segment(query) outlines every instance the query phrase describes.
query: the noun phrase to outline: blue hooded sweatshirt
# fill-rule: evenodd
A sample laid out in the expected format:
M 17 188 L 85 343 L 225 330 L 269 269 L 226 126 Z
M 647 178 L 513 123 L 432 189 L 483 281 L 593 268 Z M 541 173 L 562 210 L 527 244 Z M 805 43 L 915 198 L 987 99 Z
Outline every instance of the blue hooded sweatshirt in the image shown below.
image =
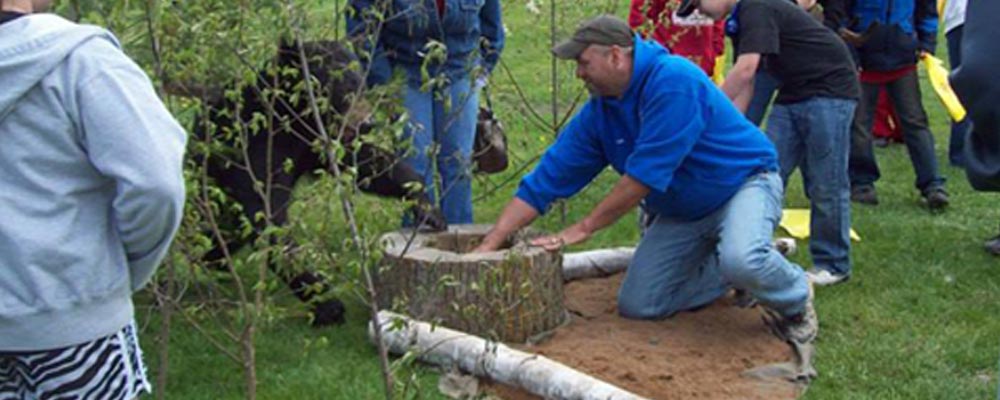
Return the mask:
M 578 192 L 609 164 L 619 173 L 637 180 L 652 190 L 645 199 L 648 211 L 664 216 L 687 221 L 700 219 L 725 205 L 751 174 L 777 170 L 777 153 L 766 136 L 740 113 L 726 96 L 696 65 L 681 57 L 671 55 L 658 43 L 642 40 L 636 35 L 633 72 L 629 86 L 621 98 L 592 97 L 572 119 L 532 172 L 523 179 L 516 196 L 543 214 L 554 200 L 569 197 Z
M 25 16 L 0 25 L 0 222 L 0 326 L 0 351 L 34 351 L 58 348 L 94 340 L 122 329 L 133 317 L 132 292 L 145 285 L 164 256 L 181 219 L 184 196 L 182 162 L 186 134 L 162 104 L 145 73 L 122 52 L 115 37 L 103 29 L 73 23 L 49 13 Z

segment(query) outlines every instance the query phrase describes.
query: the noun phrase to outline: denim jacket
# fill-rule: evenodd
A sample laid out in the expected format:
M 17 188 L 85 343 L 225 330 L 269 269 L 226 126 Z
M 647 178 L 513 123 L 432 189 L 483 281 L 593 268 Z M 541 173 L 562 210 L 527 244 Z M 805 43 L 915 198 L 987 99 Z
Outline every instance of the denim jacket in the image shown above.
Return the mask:
M 405 70 L 409 82 L 418 84 L 423 81 L 422 66 L 426 63 L 427 71 L 431 77 L 444 73 L 451 80 L 467 77 L 474 71 L 491 72 L 498 60 L 504 44 L 504 30 L 502 25 L 500 0 L 445 0 L 445 13 L 439 16 L 435 0 L 351 0 L 352 11 L 347 19 L 347 31 L 350 36 L 361 39 L 366 53 L 362 59 L 370 70 L 367 79 L 369 86 L 387 82 L 395 69 Z M 447 54 L 446 60 L 425 60 L 428 51 L 427 46 L 433 41 L 444 43 Z

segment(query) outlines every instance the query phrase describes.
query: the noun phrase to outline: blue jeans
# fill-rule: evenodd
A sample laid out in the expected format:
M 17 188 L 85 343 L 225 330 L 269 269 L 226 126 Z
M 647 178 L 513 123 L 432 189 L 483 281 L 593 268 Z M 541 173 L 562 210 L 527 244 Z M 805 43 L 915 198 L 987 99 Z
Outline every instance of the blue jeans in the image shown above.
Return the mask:
M 780 81 L 774 76 L 763 69 L 759 69 L 755 76 L 754 83 L 754 91 L 752 97 L 745 114 L 746 118 L 751 121 L 754 125 L 760 126 L 764 119 L 767 109 L 780 85 Z
M 963 149 L 966 138 L 970 133 L 972 129 L 972 123 L 969 117 L 959 122 L 952 121 L 948 155 L 950 163 L 955 166 L 963 166 Z M 949 61 L 952 71 L 961 66 L 961 45 L 963 26 L 959 26 L 946 33 Z
M 923 193 L 944 186 L 945 180 L 938 172 L 938 167 L 934 149 L 934 140 L 928 126 L 928 120 L 922 102 L 917 72 L 916 69 L 894 81 L 883 84 L 897 111 L 905 144 L 916 176 L 915 187 Z M 872 187 L 881 176 L 875 157 L 871 132 L 879 91 L 881 85 L 862 83 L 862 96 L 852 127 L 849 173 L 852 187 Z
M 768 120 L 767 134 L 778 150 L 782 181 L 786 182 L 797 167 L 801 170 L 805 190 L 811 204 L 810 237 L 809 244 L 814 266 L 838 275 L 847 275 L 851 274 L 850 249 L 850 186 L 848 176 L 848 162 L 851 126 L 857 102 L 855 100 L 821 97 L 814 97 L 807 100 L 790 104 L 775 104 Z
M 639 243 L 618 295 L 618 310 L 626 318 L 649 319 L 665 318 L 681 311 L 696 309 L 712 302 L 732 287 L 746 289 L 763 304 L 786 316 L 802 313 L 808 297 L 808 285 L 804 272 L 786 259 L 772 247 L 771 238 L 781 216 L 782 184 L 777 173 L 769 172 L 752 175 L 726 205 L 699 220 L 681 221 L 656 215 Z
M 465 224 L 473 222 L 471 186 L 471 156 L 476 127 L 478 110 L 478 94 L 472 90 L 470 78 L 463 78 L 452 83 L 446 87 L 429 91 L 423 91 L 412 83 L 407 85 L 404 95 L 404 104 L 409 114 L 409 120 L 404 133 L 406 140 L 412 144 L 405 154 L 405 161 L 424 177 L 424 185 L 431 199 L 440 198 L 440 208 L 449 224 Z M 403 225 L 411 225 L 412 221 L 406 218 Z M 435 168 L 439 179 L 435 179 Z

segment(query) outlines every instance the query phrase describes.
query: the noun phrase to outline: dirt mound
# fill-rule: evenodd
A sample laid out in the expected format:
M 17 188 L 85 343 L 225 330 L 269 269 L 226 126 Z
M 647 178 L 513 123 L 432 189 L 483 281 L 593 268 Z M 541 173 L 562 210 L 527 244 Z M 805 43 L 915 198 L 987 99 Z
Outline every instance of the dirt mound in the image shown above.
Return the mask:
M 551 338 L 536 346 L 516 346 L 524 350 L 541 354 L 637 394 L 655 399 L 794 399 L 799 389 L 793 384 L 777 381 L 763 381 L 741 376 L 742 371 L 768 364 L 788 361 L 793 357 L 790 348 L 770 333 L 761 320 L 759 308 L 743 309 L 733 305 L 731 299 L 725 298 L 701 310 L 683 313 L 662 321 L 629 321 L 616 314 L 616 297 L 623 275 L 617 275 L 609 278 L 578 281 L 566 285 L 566 306 L 574 315 L 569 324 L 556 330 Z M 492 386 L 497 397 L 515 399 L 533 398 L 520 392 Z

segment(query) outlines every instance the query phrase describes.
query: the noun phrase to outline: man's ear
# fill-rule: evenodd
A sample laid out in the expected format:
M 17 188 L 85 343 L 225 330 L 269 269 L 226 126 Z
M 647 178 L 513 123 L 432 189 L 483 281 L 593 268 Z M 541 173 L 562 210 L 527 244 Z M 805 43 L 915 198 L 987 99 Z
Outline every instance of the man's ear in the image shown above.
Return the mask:
M 616 68 L 621 68 L 626 66 L 628 59 L 629 55 L 628 51 L 624 48 L 620 46 L 616 45 L 612 45 L 611 49 L 612 53 L 612 60 Z

